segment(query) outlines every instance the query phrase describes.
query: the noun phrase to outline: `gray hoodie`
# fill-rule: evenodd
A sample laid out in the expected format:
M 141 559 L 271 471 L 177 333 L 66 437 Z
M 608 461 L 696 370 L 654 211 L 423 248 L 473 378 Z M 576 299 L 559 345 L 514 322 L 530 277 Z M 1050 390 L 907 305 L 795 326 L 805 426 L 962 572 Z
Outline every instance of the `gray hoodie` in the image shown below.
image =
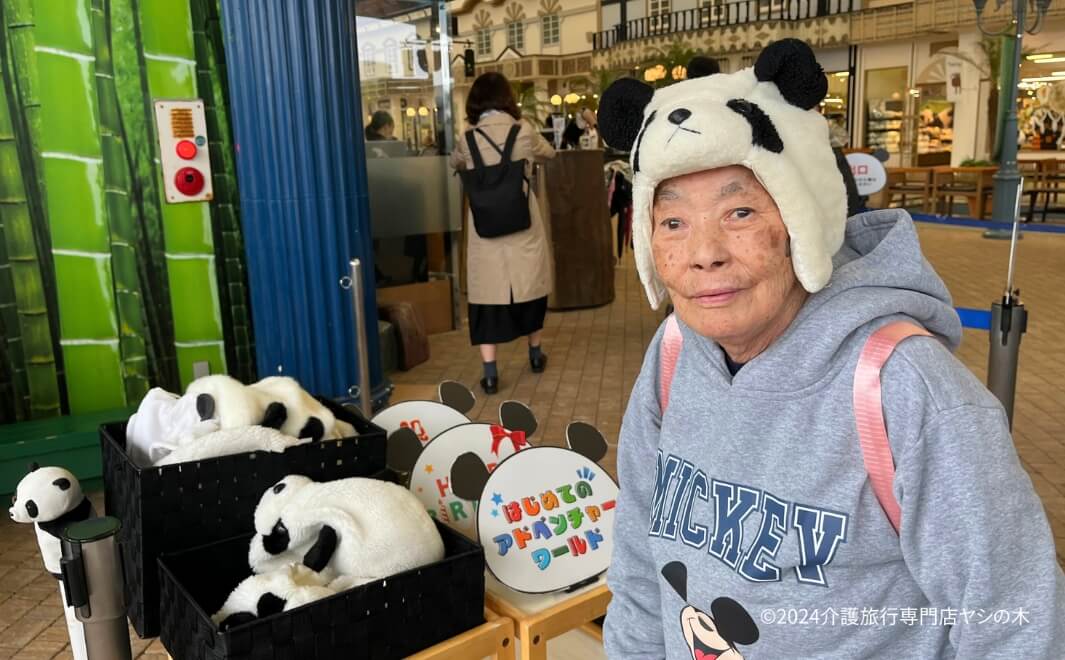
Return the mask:
M 1017 457 L 1002 406 L 951 353 L 961 339 L 961 327 L 944 284 L 922 256 L 914 226 L 905 211 L 880 211 L 851 218 L 830 285 L 810 297 L 784 335 L 730 378 L 720 347 L 681 324 L 684 343 L 676 368 L 668 410 L 662 417 L 657 394 L 661 329 L 650 346 L 624 418 L 617 457 L 620 484 L 613 559 L 607 578 L 614 595 L 603 632 L 609 658 L 700 660 L 1007 658 L 1065 659 L 1065 583 L 1044 509 Z M 903 513 L 897 536 L 871 489 L 858 443 L 852 404 L 853 374 L 860 349 L 871 332 L 894 320 L 915 320 L 940 338 L 915 337 L 902 342 L 882 371 L 884 413 L 896 467 L 894 492 Z

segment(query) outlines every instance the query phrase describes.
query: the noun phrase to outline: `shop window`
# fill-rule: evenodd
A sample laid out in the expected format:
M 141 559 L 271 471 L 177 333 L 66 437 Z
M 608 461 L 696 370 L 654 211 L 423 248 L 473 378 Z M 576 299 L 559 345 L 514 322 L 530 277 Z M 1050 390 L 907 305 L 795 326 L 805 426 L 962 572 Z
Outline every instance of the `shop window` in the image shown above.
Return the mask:
M 882 148 L 896 158 L 905 151 L 903 146 L 908 133 L 905 124 L 907 108 L 909 104 L 908 67 L 894 67 L 866 71 L 865 98 L 866 110 L 865 147 Z
M 477 31 L 476 35 L 477 55 L 484 56 L 491 56 L 492 46 L 491 30 L 486 28 Z
M 820 104 L 820 108 L 830 127 L 830 134 L 833 146 L 845 147 L 849 145 L 849 128 L 847 121 L 849 72 L 845 71 L 825 73 L 828 83 L 828 91 L 825 98 Z
M 520 52 L 524 51 L 524 26 L 521 20 L 506 23 L 507 45 L 515 50 Z
M 542 42 L 544 46 L 552 45 L 556 45 L 560 43 L 560 17 L 556 14 L 550 14 L 542 17 L 541 22 L 542 38 Z

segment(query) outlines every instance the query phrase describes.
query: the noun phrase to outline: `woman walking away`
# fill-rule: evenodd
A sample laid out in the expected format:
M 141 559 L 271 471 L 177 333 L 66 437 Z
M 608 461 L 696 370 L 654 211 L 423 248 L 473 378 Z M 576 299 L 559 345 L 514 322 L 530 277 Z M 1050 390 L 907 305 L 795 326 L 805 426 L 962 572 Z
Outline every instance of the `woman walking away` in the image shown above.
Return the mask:
M 487 395 L 498 392 L 498 372 L 496 364 L 496 346 L 524 336 L 528 338 L 530 368 L 537 373 L 544 371 L 548 357 L 541 350 L 541 337 L 551 285 L 550 252 L 536 198 L 528 183 L 533 160 L 543 161 L 554 157 L 555 151 L 531 125 L 523 121 L 509 82 L 501 73 L 486 73 L 475 79 L 466 104 L 467 121 L 471 127 L 459 140 L 451 157 L 451 166 L 480 176 L 477 189 L 470 185 L 473 179 L 463 179 L 472 204 L 467 245 L 468 310 L 471 343 L 479 347 L 485 373 L 480 385 Z M 508 179 L 497 171 L 509 151 L 509 162 L 520 163 L 524 181 Z M 508 181 L 516 184 L 515 193 L 508 196 L 503 188 Z

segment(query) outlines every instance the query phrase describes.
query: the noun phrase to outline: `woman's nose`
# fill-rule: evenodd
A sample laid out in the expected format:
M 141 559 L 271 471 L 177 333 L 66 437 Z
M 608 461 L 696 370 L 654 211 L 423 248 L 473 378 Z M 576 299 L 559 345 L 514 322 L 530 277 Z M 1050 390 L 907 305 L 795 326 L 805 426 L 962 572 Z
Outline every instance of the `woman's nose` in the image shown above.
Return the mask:
M 726 245 L 720 232 L 705 230 L 692 233 L 690 251 L 690 267 L 697 270 L 712 270 L 722 267 L 729 261 L 730 255 Z

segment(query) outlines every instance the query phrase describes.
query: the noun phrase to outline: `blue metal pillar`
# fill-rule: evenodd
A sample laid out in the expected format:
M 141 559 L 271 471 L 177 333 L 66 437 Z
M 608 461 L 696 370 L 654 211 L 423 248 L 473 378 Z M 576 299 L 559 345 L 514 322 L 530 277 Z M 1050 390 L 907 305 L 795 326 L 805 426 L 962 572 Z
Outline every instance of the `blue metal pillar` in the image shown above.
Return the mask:
M 360 258 L 364 266 L 366 327 L 368 333 L 370 372 L 376 401 L 382 398 L 384 386 L 378 343 L 376 300 L 355 33 L 355 0 L 222 0 L 225 47 L 244 233 L 247 255 L 259 376 L 281 373 L 297 378 L 308 391 L 333 397 L 350 396 L 359 383 L 351 295 L 337 284 L 349 271 L 349 259 Z

